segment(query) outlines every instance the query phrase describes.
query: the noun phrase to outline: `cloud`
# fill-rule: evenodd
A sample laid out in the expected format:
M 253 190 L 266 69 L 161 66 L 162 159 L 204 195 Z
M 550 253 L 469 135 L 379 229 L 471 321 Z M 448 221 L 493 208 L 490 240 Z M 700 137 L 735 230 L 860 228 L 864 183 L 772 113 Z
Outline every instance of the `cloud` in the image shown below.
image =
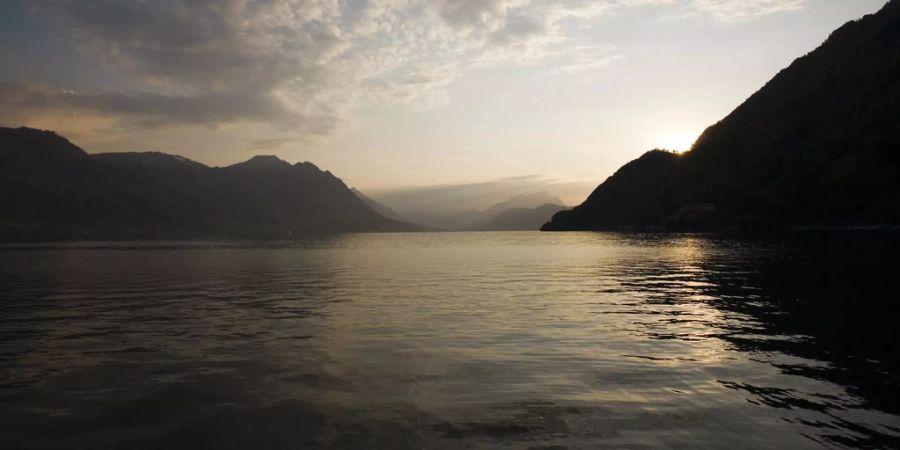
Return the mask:
M 74 45 L 88 64 L 99 64 L 123 82 L 71 91 L 68 86 L 50 86 L 21 82 L 5 83 L 0 101 L 0 119 L 6 121 L 49 116 L 93 115 L 125 132 L 178 125 L 217 127 L 241 123 L 262 123 L 292 137 L 334 134 L 360 105 L 398 103 L 429 109 L 450 102 L 447 87 L 473 69 L 506 66 L 539 66 L 562 77 L 602 70 L 620 57 L 611 45 L 594 42 L 582 31 L 599 17 L 617 9 L 667 4 L 674 0 L 375 0 L 122 0 L 34 0 L 28 3 L 32 18 L 59 41 Z M 720 20 L 735 21 L 800 7 L 804 0 L 683 0 Z
M 341 51 L 342 43 L 339 30 L 330 24 L 340 13 L 336 3 L 327 1 L 219 0 L 214 1 L 184 0 L 126 1 L 116 0 L 39 0 L 31 3 L 33 13 L 63 38 L 72 39 L 79 45 L 118 69 L 167 83 L 215 88 L 239 85 L 270 85 L 327 62 Z
M 0 120 L 9 123 L 50 111 L 71 115 L 88 114 L 103 116 L 125 116 L 133 125 L 150 128 L 172 125 L 190 125 L 213 126 L 244 120 L 265 122 L 283 129 L 299 130 L 306 134 L 326 134 L 335 128 L 335 119 L 329 114 L 318 115 L 286 107 L 282 102 L 270 95 L 266 95 L 223 92 L 206 92 L 192 96 L 151 93 L 95 93 L 83 94 L 73 91 L 57 90 L 41 85 L 31 85 L 5 82 L 0 84 Z
M 249 146 L 245 150 L 251 151 L 270 150 L 277 149 L 287 144 L 297 142 L 296 138 L 286 137 L 288 138 L 266 138 L 254 139 L 249 142 Z
M 693 0 L 693 6 L 698 10 L 709 14 L 718 20 L 725 22 L 738 22 L 750 20 L 765 15 L 782 12 L 797 10 L 803 7 L 805 0 Z
M 18 85 L 4 88 L 17 93 L 2 102 L 7 108 L 16 105 L 27 111 L 58 109 L 121 116 L 124 126 L 153 127 L 181 124 L 216 126 L 245 121 L 258 121 L 298 134 L 325 134 L 333 131 L 359 104 L 392 101 L 430 108 L 447 102 L 446 87 L 471 67 L 504 64 L 533 64 L 563 53 L 567 37 L 557 26 L 566 17 L 586 17 L 592 1 L 576 7 L 525 0 L 368 0 L 358 7 L 336 0 L 160 0 L 151 2 L 132 0 L 36 0 L 30 4 L 33 15 L 59 38 L 73 42 L 83 53 L 126 78 L 133 90 L 112 92 L 100 90 L 76 93 Z
M 73 42 L 82 53 L 121 75 L 133 89 L 110 91 L 103 89 L 75 92 L 18 83 L 5 85 L 1 113 L 13 107 L 39 114 L 62 110 L 73 114 L 88 112 L 121 117 L 120 126 L 144 128 L 174 125 L 216 126 L 247 121 L 264 123 L 300 134 L 327 134 L 334 130 L 347 103 L 334 101 L 335 87 L 333 74 L 329 67 L 348 45 L 337 23 L 341 12 L 337 0 L 305 1 L 241 0 L 196 1 L 192 0 L 124 1 L 116 0 L 38 0 L 28 4 L 34 17 L 58 38 Z
M 601 70 L 620 58 L 620 56 L 612 53 L 612 48 L 608 45 L 583 45 L 573 47 L 567 52 L 565 60 L 556 65 L 556 70 L 561 73 L 572 74 L 582 74 Z
M 457 29 L 485 31 L 491 31 L 500 27 L 504 21 L 507 11 L 511 6 L 506 1 L 490 0 L 445 0 L 434 2 L 440 15 L 448 25 Z
M 543 178 L 543 176 L 539 174 L 526 174 L 528 175 L 509 176 L 501 178 L 499 181 L 520 181 L 539 180 Z

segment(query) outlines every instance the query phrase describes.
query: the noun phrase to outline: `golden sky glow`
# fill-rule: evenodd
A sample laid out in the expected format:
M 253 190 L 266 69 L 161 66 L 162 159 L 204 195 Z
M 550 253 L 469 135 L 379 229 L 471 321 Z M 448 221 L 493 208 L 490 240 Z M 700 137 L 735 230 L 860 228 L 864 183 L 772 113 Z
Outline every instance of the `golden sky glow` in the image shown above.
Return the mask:
M 311 161 L 364 190 L 399 186 L 482 182 L 526 175 L 566 183 L 583 183 L 583 195 L 624 163 L 655 147 L 685 151 L 704 128 L 718 121 L 795 58 L 818 46 L 838 25 L 879 9 L 886 0 L 434 0 L 242 0 L 141 2 L 128 0 L 11 0 L 0 3 L 0 125 L 53 128 L 91 152 L 151 150 L 179 154 L 210 165 L 228 165 L 261 154 L 275 154 L 290 162 Z

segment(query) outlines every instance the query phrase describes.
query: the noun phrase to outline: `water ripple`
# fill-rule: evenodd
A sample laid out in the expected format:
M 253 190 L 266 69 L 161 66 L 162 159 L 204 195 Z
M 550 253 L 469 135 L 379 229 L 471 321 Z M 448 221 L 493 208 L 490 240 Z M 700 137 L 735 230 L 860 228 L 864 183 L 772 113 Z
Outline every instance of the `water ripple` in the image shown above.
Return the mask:
M 845 248 L 813 242 L 749 242 L 702 235 L 624 235 L 597 233 L 428 233 L 324 236 L 290 242 L 88 243 L 0 246 L 0 398 L 5 411 L 0 430 L 10 448 L 126 447 L 130 448 L 363 447 L 386 448 L 880 448 L 900 446 L 900 363 L 892 344 L 895 332 L 882 297 L 895 289 L 879 256 L 896 243 L 879 238 L 875 247 L 857 241 Z

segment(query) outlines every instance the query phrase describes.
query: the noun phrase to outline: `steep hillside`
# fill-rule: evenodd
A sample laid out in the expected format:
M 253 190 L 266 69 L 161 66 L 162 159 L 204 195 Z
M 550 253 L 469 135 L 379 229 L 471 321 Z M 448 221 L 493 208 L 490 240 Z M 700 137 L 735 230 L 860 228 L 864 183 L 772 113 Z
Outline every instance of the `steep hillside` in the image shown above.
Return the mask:
M 0 129 L 0 240 L 187 238 L 241 237 L 286 238 L 299 233 L 324 232 L 398 231 L 416 229 L 410 225 L 383 217 L 364 204 L 340 179 L 310 163 L 290 164 L 272 156 L 257 156 L 246 162 L 223 168 L 213 168 L 176 156 L 159 153 L 117 153 L 90 155 L 54 133 L 25 128 L 13 129 Z
M 898 167 L 900 132 L 900 1 L 892 0 L 880 11 L 836 29 L 822 46 L 792 63 L 723 120 L 707 129 L 688 152 L 680 156 L 653 151 L 622 168 L 594 191 L 584 203 L 570 211 L 558 213 L 543 229 L 548 230 L 577 230 L 635 228 L 700 229 L 778 229 L 809 226 L 831 227 L 900 224 L 900 171 Z
M 355 188 L 351 188 L 352 192 L 369 207 L 383 216 L 390 219 L 400 221 L 405 221 L 402 217 L 391 208 L 367 196 Z

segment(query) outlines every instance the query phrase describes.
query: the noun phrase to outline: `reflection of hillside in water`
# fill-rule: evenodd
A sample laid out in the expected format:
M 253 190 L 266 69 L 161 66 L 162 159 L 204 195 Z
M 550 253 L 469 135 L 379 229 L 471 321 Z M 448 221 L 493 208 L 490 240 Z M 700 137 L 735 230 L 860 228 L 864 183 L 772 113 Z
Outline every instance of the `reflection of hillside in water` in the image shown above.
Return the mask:
M 814 430 L 805 436 L 821 443 L 863 448 L 900 446 L 900 424 L 886 414 L 900 414 L 900 381 L 897 376 L 900 359 L 896 350 L 896 317 L 889 293 L 894 291 L 895 266 L 889 260 L 900 246 L 897 236 L 876 234 L 855 236 L 800 236 L 774 244 L 740 244 L 688 238 L 670 248 L 677 253 L 649 264 L 631 266 L 628 289 L 647 295 L 646 303 L 679 305 L 701 302 L 700 312 L 712 306 L 718 313 L 674 314 L 670 322 L 684 321 L 707 324 L 696 334 L 651 333 L 646 325 L 641 327 L 651 338 L 688 340 L 709 338 L 712 332 L 734 350 L 748 354 L 753 361 L 769 365 L 784 376 L 762 377 L 756 383 L 718 379 L 722 386 L 744 392 L 749 403 L 783 410 L 783 420 Z M 863 416 L 874 426 L 858 425 Z

